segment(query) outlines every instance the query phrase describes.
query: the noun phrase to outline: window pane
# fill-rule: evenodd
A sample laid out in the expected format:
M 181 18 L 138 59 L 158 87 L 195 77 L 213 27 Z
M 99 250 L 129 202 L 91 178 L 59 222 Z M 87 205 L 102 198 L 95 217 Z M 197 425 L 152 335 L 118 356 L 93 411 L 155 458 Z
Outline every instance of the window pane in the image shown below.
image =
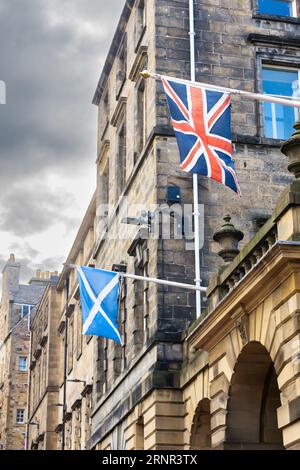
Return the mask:
M 293 128 L 296 118 L 295 109 L 291 107 L 273 103 L 264 103 L 265 129 L 265 136 L 270 138 L 287 139 L 293 132 Z M 298 71 L 267 68 L 263 68 L 263 91 L 267 94 L 293 96 L 298 96 Z
M 29 306 L 27 305 L 23 305 L 22 312 L 22 316 L 24 316 L 28 315 L 29 311 Z
M 26 371 L 27 369 L 27 357 L 20 356 L 19 359 L 19 370 L 22 371 Z
M 23 424 L 24 422 L 24 416 L 25 412 L 24 409 L 17 409 L 16 418 L 16 423 L 19 424 Z
M 259 13 L 264 14 L 276 15 L 281 16 L 293 16 L 292 5 L 292 1 L 284 0 L 259 0 Z

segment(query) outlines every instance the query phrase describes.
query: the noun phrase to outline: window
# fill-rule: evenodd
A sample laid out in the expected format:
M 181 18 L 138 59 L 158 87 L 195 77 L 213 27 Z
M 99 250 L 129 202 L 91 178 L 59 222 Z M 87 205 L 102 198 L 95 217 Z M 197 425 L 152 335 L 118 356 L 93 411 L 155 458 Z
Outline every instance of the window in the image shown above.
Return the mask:
M 278 16 L 297 17 L 297 13 L 296 2 L 295 0 L 258 0 L 258 12 L 261 14 L 275 15 Z
M 25 356 L 20 356 L 19 359 L 19 371 L 24 372 L 27 370 L 27 357 Z
M 97 188 L 96 195 L 97 199 L 96 220 L 97 224 L 96 227 L 97 235 L 97 239 L 102 236 L 106 229 L 108 220 L 109 210 L 109 161 L 107 153 L 104 158 L 100 162 L 98 165 L 97 174 Z
M 77 307 L 76 312 L 77 310 L 77 339 L 76 343 L 77 357 L 78 360 L 82 353 L 82 346 L 83 340 L 82 342 L 83 337 L 82 332 L 82 313 L 80 305 L 78 303 Z
M 117 55 L 117 65 L 116 86 L 116 92 L 117 100 L 120 94 L 124 83 L 126 79 L 127 59 L 127 39 L 126 35 L 125 35 L 118 52 Z
M 118 198 L 123 190 L 125 186 L 126 178 L 126 125 L 124 120 L 120 126 L 117 137 L 117 146 L 118 144 L 117 153 L 117 159 L 118 159 L 116 167 L 117 175 L 117 192 Z
M 298 113 L 295 108 L 273 103 L 264 103 L 264 133 L 267 138 L 286 139 L 293 133 L 293 126 L 298 117 Z M 280 95 L 299 97 L 299 71 L 294 69 L 285 69 L 278 67 L 269 67 L 265 66 L 262 71 L 263 87 L 263 92 L 267 94 Z
M 99 113 L 98 117 L 99 121 L 99 137 L 101 141 L 103 138 L 109 122 L 109 91 L 107 87 L 105 91 L 103 94 L 101 101 L 99 105 Z
M 23 409 L 17 409 L 16 414 L 16 423 L 19 424 L 24 424 L 25 412 L 25 410 Z
M 44 331 L 47 329 L 48 323 L 49 304 L 49 303 L 50 302 L 46 301 L 43 311 L 43 327 Z
M 143 281 L 135 280 L 134 283 L 134 299 L 135 335 L 134 342 L 137 346 L 137 350 L 140 350 L 149 338 L 149 284 Z M 147 247 L 147 242 L 141 239 L 139 244 L 137 245 L 135 255 L 135 274 L 144 277 L 148 277 L 149 251 Z
M 68 338 L 68 372 L 69 374 L 72 370 L 73 368 L 73 364 L 74 344 L 74 318 L 72 317 L 73 318 L 69 319 Z
M 136 150 L 138 155 L 141 153 L 144 147 L 146 138 L 146 102 L 145 85 L 145 81 L 143 78 L 138 85 L 137 92 L 137 114 L 136 119 L 137 117 L 136 125 L 137 123 L 136 130 L 136 143 L 137 141 Z
M 146 17 L 145 0 L 139 0 L 137 4 L 136 14 L 135 33 L 135 43 L 136 47 L 138 46 L 143 35 L 146 25 Z
M 127 309 L 126 304 L 127 286 L 125 278 L 121 278 L 121 282 L 119 302 L 119 326 L 122 339 L 121 354 L 121 369 L 124 370 L 127 365 L 126 351 L 127 339 L 127 331 L 126 327 L 127 319 Z
M 34 306 L 35 305 L 23 304 L 16 304 L 18 307 L 21 318 L 25 317 L 26 316 L 30 313 Z
M 103 393 L 106 393 L 108 389 L 108 342 L 107 338 L 104 338 L 103 341 L 103 380 Z

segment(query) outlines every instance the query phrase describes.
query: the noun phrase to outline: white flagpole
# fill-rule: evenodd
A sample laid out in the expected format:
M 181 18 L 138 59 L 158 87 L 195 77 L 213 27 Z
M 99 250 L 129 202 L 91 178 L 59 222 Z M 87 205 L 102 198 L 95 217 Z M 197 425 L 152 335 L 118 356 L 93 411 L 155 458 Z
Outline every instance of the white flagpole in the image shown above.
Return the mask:
M 273 95 L 257 93 L 249 92 L 241 90 L 235 89 L 199 82 L 192 80 L 191 81 L 149 72 L 148 70 L 141 71 L 141 76 L 146 79 L 149 78 L 153 78 L 157 80 L 161 80 L 163 78 L 180 83 L 192 85 L 196 87 L 203 88 L 214 91 L 218 91 L 226 93 L 233 95 L 240 95 L 253 100 L 260 101 L 276 103 L 292 107 L 300 108 L 300 98 L 298 97 L 287 96 Z
M 28 450 L 29 439 L 30 411 L 31 413 L 30 404 L 31 382 L 30 377 L 31 379 L 30 370 L 31 361 L 32 347 L 32 342 L 31 321 L 31 307 L 29 307 L 28 317 L 27 321 L 27 325 L 29 334 L 29 346 L 28 351 L 29 353 L 27 359 L 27 378 L 28 376 L 27 383 L 27 406 L 26 415 L 27 413 L 26 420 L 25 439 L 24 450 Z
M 142 276 L 140 276 L 128 273 L 119 272 L 115 272 L 116 275 L 117 273 L 120 277 L 127 278 L 152 283 L 174 287 L 178 287 L 189 290 L 197 291 L 206 292 L 207 289 L 205 287 L 187 284 L 178 282 L 165 280 L 161 279 L 153 278 Z M 65 267 L 77 269 L 80 266 L 78 266 L 74 264 L 64 264 Z M 103 270 L 102 271 L 112 272 L 114 271 L 109 271 L 101 269 Z
M 194 242 L 195 246 L 195 283 L 197 288 L 196 293 L 196 316 L 198 319 L 201 315 L 201 279 L 200 256 L 200 218 L 199 207 L 198 184 L 198 175 L 193 173 L 193 188 L 194 210 L 194 228 L 195 238 Z M 194 0 L 189 0 L 189 8 L 190 30 L 189 34 L 190 36 L 190 52 L 191 74 L 191 81 L 195 82 L 195 40 L 194 17 Z

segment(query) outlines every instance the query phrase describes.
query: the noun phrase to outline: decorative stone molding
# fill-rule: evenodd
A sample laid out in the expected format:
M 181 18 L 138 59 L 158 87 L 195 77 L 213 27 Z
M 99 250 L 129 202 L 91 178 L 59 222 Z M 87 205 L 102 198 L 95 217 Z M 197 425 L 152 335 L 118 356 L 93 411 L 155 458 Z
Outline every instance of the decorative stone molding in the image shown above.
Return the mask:
M 224 222 L 220 230 L 214 234 L 213 239 L 220 244 L 221 248 L 218 254 L 226 263 L 230 262 L 238 255 L 240 251 L 238 248 L 238 243 L 244 238 L 244 234 L 239 230 L 235 228 L 231 221 L 231 215 L 227 215 L 223 218 Z
M 107 153 L 109 149 L 110 145 L 110 140 L 107 139 L 102 142 L 100 147 L 99 150 L 98 157 L 96 161 L 96 164 L 99 164 L 103 158 Z
M 135 82 L 139 78 L 139 74 L 145 67 L 146 69 L 146 62 L 147 58 L 148 46 L 141 46 L 139 49 L 131 69 L 129 74 L 129 78 L 130 80 Z
M 284 153 L 288 158 L 289 162 L 288 169 L 295 177 L 297 180 L 300 176 L 300 121 L 297 121 L 294 126 L 295 131 L 289 139 L 284 142 L 281 148 L 282 153 Z
M 240 334 L 241 339 L 244 346 L 249 342 L 249 320 L 248 315 L 244 315 L 237 320 L 236 321 L 236 326 Z
M 111 121 L 111 125 L 114 127 L 118 127 L 122 119 L 125 112 L 126 107 L 127 99 L 126 97 L 121 97 L 118 102 L 118 104 L 112 117 Z

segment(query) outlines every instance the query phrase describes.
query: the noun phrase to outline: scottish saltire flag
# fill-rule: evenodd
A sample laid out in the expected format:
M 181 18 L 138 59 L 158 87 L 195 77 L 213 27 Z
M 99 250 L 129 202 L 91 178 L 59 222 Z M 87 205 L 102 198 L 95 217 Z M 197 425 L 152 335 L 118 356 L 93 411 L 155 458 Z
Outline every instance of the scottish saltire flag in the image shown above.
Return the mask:
M 201 88 L 161 76 L 167 98 L 172 124 L 176 135 L 180 153 L 181 169 L 186 172 L 201 174 L 227 186 L 239 194 L 240 190 L 232 158 L 233 153 L 231 131 L 231 98 L 227 93 Z
M 117 324 L 118 308 L 119 274 L 112 272 L 86 267 L 77 267 L 82 311 L 83 334 L 90 335 L 94 335 L 109 338 L 120 344 L 122 343 Z

